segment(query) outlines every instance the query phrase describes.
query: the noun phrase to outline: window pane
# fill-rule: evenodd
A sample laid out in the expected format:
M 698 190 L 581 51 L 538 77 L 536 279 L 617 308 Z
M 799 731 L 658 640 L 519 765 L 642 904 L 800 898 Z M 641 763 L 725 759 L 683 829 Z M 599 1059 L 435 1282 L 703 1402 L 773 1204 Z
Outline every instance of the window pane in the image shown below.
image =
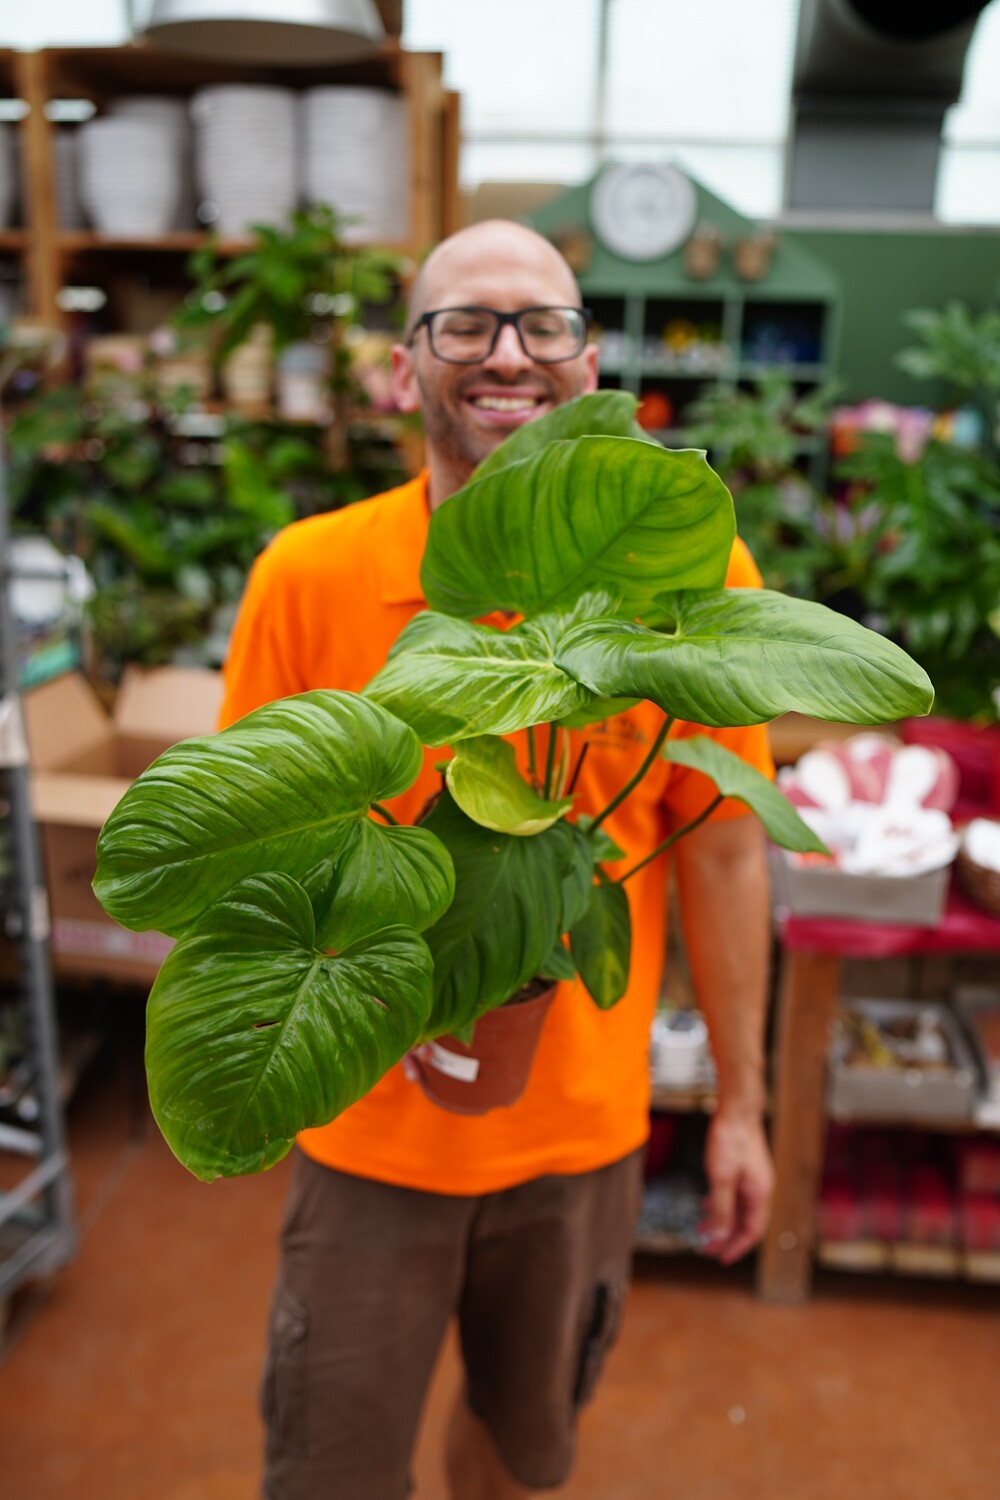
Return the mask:
M 611 136 L 654 133 L 666 142 L 697 139 L 781 143 L 786 133 L 798 0 L 770 0 L 763 5 L 741 0 L 715 0 L 695 6 L 690 0 L 612 0 L 606 123 Z
M 483 183 L 521 182 L 570 185 L 587 180 L 594 170 L 593 148 L 584 144 L 538 141 L 534 143 L 493 143 L 470 140 L 464 146 L 461 163 L 461 186 L 471 191 Z
M 0 0 L 0 45 L 28 50 L 50 46 L 77 45 L 116 45 L 129 40 L 124 0 L 33 0 L 30 4 L 23 0 Z
M 617 148 L 610 154 L 614 160 L 655 161 L 671 161 L 740 213 L 756 218 L 773 217 L 781 211 L 783 192 L 784 146 L 747 146 L 724 144 L 707 144 L 656 149 L 645 145 L 630 145 Z
M 1000 6 L 994 3 L 989 6 L 980 18 L 967 51 L 962 92 L 959 101 L 946 115 L 943 136 L 950 145 L 974 141 L 987 141 L 1000 147 Z
M 598 0 L 505 0 L 502 5 L 436 0 L 407 0 L 404 9 L 404 40 L 408 49 L 444 51 L 446 86 L 462 93 L 463 127 L 467 137 L 495 131 L 576 133 L 590 130 L 596 82 Z
M 944 147 L 941 151 L 935 197 L 935 213 L 943 222 L 965 224 L 1000 224 L 1000 146 L 989 148 Z

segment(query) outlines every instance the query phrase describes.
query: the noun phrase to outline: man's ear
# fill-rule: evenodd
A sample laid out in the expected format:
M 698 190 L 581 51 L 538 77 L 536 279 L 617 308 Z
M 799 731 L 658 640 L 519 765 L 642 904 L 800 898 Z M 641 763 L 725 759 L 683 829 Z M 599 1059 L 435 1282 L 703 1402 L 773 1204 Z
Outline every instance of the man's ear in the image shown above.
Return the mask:
M 599 373 L 598 367 L 599 351 L 596 343 L 591 343 L 586 346 L 583 352 L 583 356 L 585 363 L 585 381 L 582 394 L 590 394 L 598 391 Z
M 404 345 L 394 344 L 391 350 L 391 378 L 393 399 L 398 410 L 407 413 L 420 411 L 420 393 L 415 371 L 412 351 Z

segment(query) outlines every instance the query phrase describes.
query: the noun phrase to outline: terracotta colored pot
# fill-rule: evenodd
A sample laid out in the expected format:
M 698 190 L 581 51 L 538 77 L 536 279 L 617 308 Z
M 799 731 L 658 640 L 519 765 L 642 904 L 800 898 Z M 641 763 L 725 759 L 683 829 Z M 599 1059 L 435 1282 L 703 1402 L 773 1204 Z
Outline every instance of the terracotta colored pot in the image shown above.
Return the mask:
M 486 1014 L 476 1022 L 470 1045 L 449 1034 L 417 1048 L 408 1060 L 424 1093 L 437 1105 L 457 1113 L 477 1115 L 516 1103 L 527 1085 L 545 1018 L 557 990 L 554 984 L 526 999 L 512 1001 Z

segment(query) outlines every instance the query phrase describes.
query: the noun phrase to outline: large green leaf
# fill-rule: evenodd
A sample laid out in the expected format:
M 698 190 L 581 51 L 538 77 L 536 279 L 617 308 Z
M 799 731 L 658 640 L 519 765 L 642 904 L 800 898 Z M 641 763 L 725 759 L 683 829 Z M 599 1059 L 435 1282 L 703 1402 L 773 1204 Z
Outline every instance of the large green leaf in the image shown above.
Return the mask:
M 715 727 L 766 722 L 789 710 L 825 719 L 868 725 L 929 712 L 934 692 L 926 673 L 896 644 L 823 606 L 755 588 L 679 593 L 663 601 L 672 629 L 660 632 L 629 622 L 598 621 L 579 625 L 565 637 L 556 655 L 557 664 L 599 695 L 647 697 L 676 717 Z
M 700 771 L 710 778 L 722 794 L 742 801 L 757 815 L 771 840 L 786 848 L 799 852 L 829 853 L 827 847 L 802 819 L 788 800 L 769 779 L 725 747 L 704 735 L 667 741 L 661 754 L 671 763 Z
M 98 841 L 95 892 L 108 913 L 126 926 L 139 930 L 153 927 L 176 936 L 242 877 L 272 869 L 298 878 L 337 853 L 352 824 L 367 816 L 370 806 L 404 790 L 415 780 L 422 761 L 421 744 L 412 730 L 382 708 L 351 693 L 319 691 L 280 700 L 261 708 L 215 736 L 188 740 L 166 751 L 131 787 L 106 823 Z
M 454 871 L 449 854 L 425 827 L 383 826 L 366 817 L 351 825 L 335 859 L 325 860 L 301 880 L 310 898 L 316 920 L 318 945 L 324 949 L 340 949 L 383 927 L 400 924 L 420 932 L 437 920 L 449 906 L 454 894 Z
M 553 642 L 531 622 L 503 631 L 432 612 L 416 615 L 393 645 L 387 664 L 365 688 L 364 695 L 409 723 L 425 745 L 437 746 L 484 734 L 507 734 L 536 723 L 547 723 L 589 703 L 592 695 L 553 663 Z
M 625 993 L 628 982 L 631 952 L 631 922 L 626 892 L 620 884 L 603 883 L 592 886 L 587 910 L 570 931 L 570 949 L 581 978 L 591 997 L 600 1009 L 610 1009 Z
M 465 816 L 446 792 L 440 797 L 425 824 L 447 847 L 455 864 L 456 894 L 450 909 L 424 934 L 434 960 L 434 1007 L 427 1028 L 428 1037 L 463 1029 L 485 1012 L 513 997 L 520 988 L 541 971 L 560 935 L 575 921 L 581 908 L 580 891 L 591 882 L 592 861 L 585 837 L 564 821 L 533 837 L 516 837 L 487 830 Z
M 474 478 L 479 479 L 531 456 L 551 441 L 572 439 L 580 436 L 600 434 L 633 438 L 650 443 L 656 443 L 636 422 L 637 397 L 623 391 L 601 391 L 579 397 L 554 409 L 538 420 L 518 428 L 478 466 Z
M 404 926 L 386 927 L 331 958 L 317 946 L 311 907 L 305 891 L 286 875 L 269 873 L 243 880 L 175 945 L 162 967 L 148 1002 L 146 1059 L 152 1110 L 172 1151 L 197 1176 L 205 1180 L 263 1170 L 284 1157 L 299 1129 L 325 1124 L 367 1092 L 420 1038 L 430 1009 L 432 988 L 431 958 L 423 940 Z
M 563 945 L 562 941 L 558 941 L 553 947 L 552 951 L 539 967 L 539 976 L 546 979 L 572 982 L 577 976 L 577 970 L 576 965 L 568 949 Z
M 722 587 L 735 529 L 731 498 L 700 452 L 689 450 L 669 452 L 656 445 L 618 437 L 588 436 L 549 445 L 528 459 L 472 481 L 432 514 L 421 574 L 424 594 L 433 609 L 472 619 L 499 608 L 531 616 L 568 605 L 594 589 L 606 589 L 618 596 L 620 613 L 624 618 L 662 619 L 656 598 L 665 589 Z
M 589 695 L 587 704 L 558 719 L 560 726 L 567 729 L 584 728 L 595 723 L 601 723 L 636 706 L 640 700 L 636 698 L 612 698 Z
M 446 769 L 447 784 L 454 800 L 466 815 L 485 828 L 517 836 L 535 835 L 550 827 L 572 808 L 573 798 L 551 801 L 540 797 L 522 778 L 517 768 L 514 749 L 509 743 L 494 736 L 483 736 L 466 740 L 459 744 Z

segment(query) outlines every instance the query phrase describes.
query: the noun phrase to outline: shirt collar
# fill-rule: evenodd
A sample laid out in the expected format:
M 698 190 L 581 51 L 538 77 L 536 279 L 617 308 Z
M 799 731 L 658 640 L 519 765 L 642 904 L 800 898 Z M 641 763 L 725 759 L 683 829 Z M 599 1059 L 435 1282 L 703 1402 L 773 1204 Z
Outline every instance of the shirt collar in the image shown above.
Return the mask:
M 385 493 L 379 501 L 379 554 L 378 563 L 381 599 L 386 604 L 423 603 L 424 597 L 420 581 L 420 569 L 427 538 L 429 521 L 428 474 L 425 469 L 417 477 L 401 487 Z

